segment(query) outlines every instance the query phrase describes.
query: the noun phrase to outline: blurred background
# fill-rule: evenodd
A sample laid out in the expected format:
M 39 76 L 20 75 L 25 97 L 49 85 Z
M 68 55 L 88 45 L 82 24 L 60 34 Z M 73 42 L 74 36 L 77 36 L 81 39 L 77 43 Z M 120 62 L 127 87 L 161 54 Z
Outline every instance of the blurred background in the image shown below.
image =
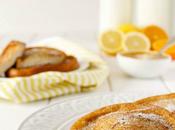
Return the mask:
M 99 0 L 0 0 L 1 1 L 0 8 L 0 33 L 53 33 L 66 32 L 68 33 L 85 31 L 86 32 L 96 32 L 98 27 L 99 11 Z
M 113 6 L 108 4 L 109 2 L 105 0 L 1 0 L 0 9 L 0 33 L 50 33 L 48 34 L 55 33 L 64 33 L 72 34 L 72 32 L 82 32 L 88 35 L 93 34 L 98 32 L 100 24 L 99 23 L 104 19 L 106 14 L 104 12 L 114 11 L 114 7 L 118 15 L 125 15 L 128 21 L 125 20 L 121 22 L 127 22 L 131 21 L 139 25 L 147 24 L 148 20 L 151 22 L 155 22 L 158 21 L 158 24 L 162 22 L 163 27 L 167 29 L 171 33 L 175 33 L 175 16 L 175 0 L 116 0 L 120 4 Z M 106 11 L 108 7 L 111 7 L 110 10 Z M 128 14 L 128 9 L 131 14 Z M 152 15 L 149 13 L 152 12 Z M 153 17 L 154 14 L 155 20 Z M 109 3 L 115 2 L 114 1 Z

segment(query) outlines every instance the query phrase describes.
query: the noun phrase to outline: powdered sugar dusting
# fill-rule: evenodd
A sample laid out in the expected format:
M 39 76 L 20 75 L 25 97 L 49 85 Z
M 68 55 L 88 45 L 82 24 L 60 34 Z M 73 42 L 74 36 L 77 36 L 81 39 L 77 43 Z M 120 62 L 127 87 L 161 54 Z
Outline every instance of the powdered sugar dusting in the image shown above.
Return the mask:
M 145 119 L 152 124 L 153 124 L 153 128 L 155 126 L 156 129 L 156 122 L 167 128 L 169 130 L 173 130 L 172 126 L 166 122 L 163 118 L 158 115 L 150 113 L 151 114 L 146 113 L 136 112 L 130 112 L 126 113 L 128 112 L 123 113 L 117 112 L 112 112 L 114 113 L 110 113 L 100 117 L 95 121 L 90 123 L 88 123 L 90 124 L 81 130 L 94 130 L 94 128 L 96 125 L 96 121 L 97 121 L 107 117 L 107 118 L 114 119 L 117 121 L 113 122 L 114 128 L 116 124 L 121 126 L 121 125 L 125 126 L 126 125 L 130 125 L 130 124 L 132 125 L 134 120 L 136 120 L 140 118 Z M 138 124 L 140 123 L 138 122 L 134 122 Z M 145 126 L 147 125 L 145 124 L 144 124 Z M 112 128 L 110 129 L 112 130 Z M 109 128 L 108 130 L 110 130 Z
M 151 103 L 158 106 L 163 107 L 168 110 L 172 112 L 175 111 L 175 99 L 164 99 Z
M 168 128 L 170 129 L 168 130 L 170 130 L 174 129 L 163 119 L 158 115 L 154 114 L 150 113 L 152 114 L 142 113 L 131 113 L 133 114 L 129 114 L 122 117 L 121 115 L 118 119 L 117 117 L 117 122 L 121 124 L 130 124 L 130 120 L 133 119 L 134 121 L 134 118 L 141 118 L 148 119 L 152 121 L 158 121 L 159 122 Z
M 95 124 L 96 123 L 92 122 L 90 123 L 85 127 L 81 130 L 93 130 L 95 125 Z

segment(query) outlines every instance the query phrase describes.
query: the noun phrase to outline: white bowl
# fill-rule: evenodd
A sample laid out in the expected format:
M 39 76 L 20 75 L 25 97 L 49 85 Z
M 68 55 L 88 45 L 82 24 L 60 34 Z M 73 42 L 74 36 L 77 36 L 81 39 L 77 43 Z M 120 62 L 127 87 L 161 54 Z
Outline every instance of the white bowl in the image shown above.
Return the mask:
M 124 55 L 126 53 L 119 53 L 116 58 L 120 68 L 126 73 L 134 77 L 141 78 L 154 78 L 163 75 L 168 69 L 172 61 L 170 56 L 168 55 L 164 55 L 164 58 L 154 59 L 144 59 L 131 57 Z

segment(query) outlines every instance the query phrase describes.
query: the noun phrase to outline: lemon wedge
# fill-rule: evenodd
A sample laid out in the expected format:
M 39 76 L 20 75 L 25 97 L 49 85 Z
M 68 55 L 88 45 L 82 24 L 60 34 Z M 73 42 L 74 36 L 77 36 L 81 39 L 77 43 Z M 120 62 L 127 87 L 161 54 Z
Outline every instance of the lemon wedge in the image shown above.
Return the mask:
M 142 30 L 140 29 L 134 25 L 132 24 L 123 24 L 119 26 L 118 29 L 119 30 L 125 33 L 134 32 L 139 32 Z
M 119 51 L 122 50 L 122 46 L 124 38 L 124 36 L 123 32 L 119 31 L 111 30 L 107 31 L 106 31 L 101 34 L 99 38 L 99 44 L 101 49 L 105 52 L 109 54 L 115 54 Z
M 150 43 L 149 39 L 143 34 L 138 32 L 132 32 L 127 34 L 126 33 L 123 45 L 123 49 L 126 51 L 133 52 L 142 52 L 149 51 L 150 49 L 151 44 Z

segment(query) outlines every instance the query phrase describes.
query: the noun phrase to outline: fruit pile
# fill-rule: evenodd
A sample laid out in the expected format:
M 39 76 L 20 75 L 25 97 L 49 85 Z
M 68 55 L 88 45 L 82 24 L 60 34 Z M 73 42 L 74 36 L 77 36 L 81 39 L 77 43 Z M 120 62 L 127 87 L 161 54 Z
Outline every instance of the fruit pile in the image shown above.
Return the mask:
M 115 55 L 119 52 L 143 52 L 152 50 L 154 51 L 158 51 L 166 44 L 169 39 L 168 35 L 165 30 L 164 30 L 160 27 L 155 25 L 151 25 L 143 28 L 139 28 L 131 24 L 124 24 L 113 30 L 109 30 L 102 33 L 99 38 L 99 44 L 101 49 L 106 53 L 111 55 Z M 171 47 L 165 52 L 165 53 L 169 54 L 174 60 L 175 58 L 175 45 Z

